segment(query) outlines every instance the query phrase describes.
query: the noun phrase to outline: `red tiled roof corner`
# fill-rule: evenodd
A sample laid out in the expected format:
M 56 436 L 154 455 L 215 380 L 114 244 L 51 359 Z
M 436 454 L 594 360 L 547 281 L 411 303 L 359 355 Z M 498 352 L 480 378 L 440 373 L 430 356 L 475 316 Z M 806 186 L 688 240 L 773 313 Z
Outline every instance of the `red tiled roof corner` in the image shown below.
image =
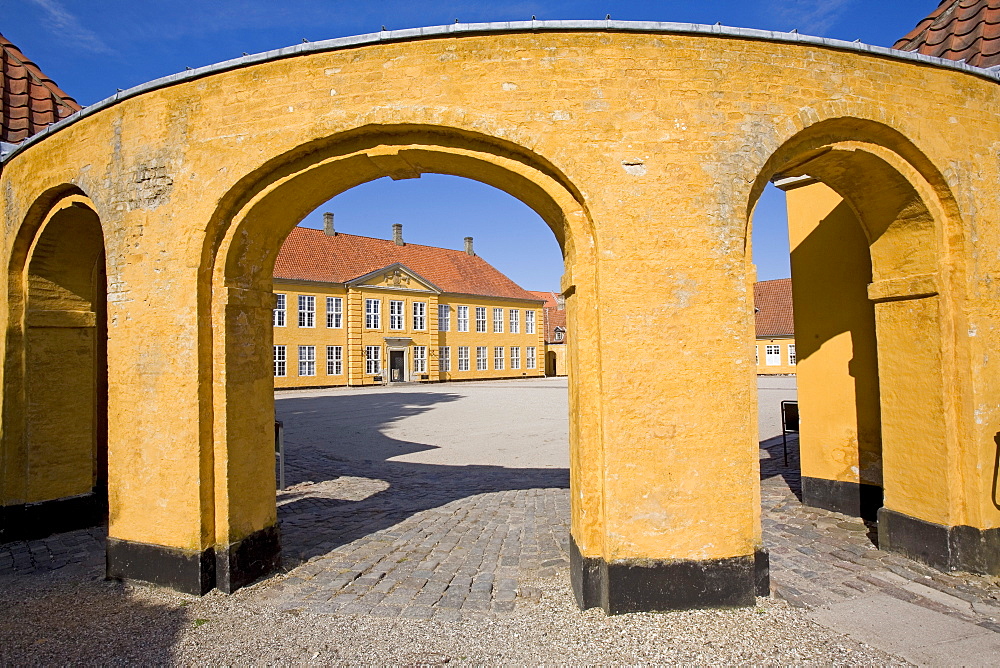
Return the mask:
M 49 125 L 80 110 L 81 106 L 71 97 L 63 91 L 12 43 L 0 34 L 0 141 L 8 143 L 18 143 L 42 130 Z
M 942 0 L 939 5 L 910 32 L 895 43 L 892 48 L 959 61 L 963 61 L 972 66 L 986 68 L 1000 65 L 1000 0 Z

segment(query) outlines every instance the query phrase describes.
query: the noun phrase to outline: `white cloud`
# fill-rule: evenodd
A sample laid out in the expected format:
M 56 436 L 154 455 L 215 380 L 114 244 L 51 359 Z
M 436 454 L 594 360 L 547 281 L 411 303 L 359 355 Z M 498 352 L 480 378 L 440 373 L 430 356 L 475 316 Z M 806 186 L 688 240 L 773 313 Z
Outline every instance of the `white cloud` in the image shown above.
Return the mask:
M 827 0 L 820 2 L 816 0 L 780 0 L 771 3 L 771 7 L 777 17 L 786 24 L 789 30 L 795 28 L 801 33 L 822 36 L 837 23 L 840 19 L 849 9 L 854 0 Z
M 59 37 L 76 46 L 85 50 L 101 54 L 109 54 L 116 53 L 96 33 L 84 27 L 76 17 L 62 6 L 57 0 L 29 0 L 48 14 L 49 24 L 48 29 Z

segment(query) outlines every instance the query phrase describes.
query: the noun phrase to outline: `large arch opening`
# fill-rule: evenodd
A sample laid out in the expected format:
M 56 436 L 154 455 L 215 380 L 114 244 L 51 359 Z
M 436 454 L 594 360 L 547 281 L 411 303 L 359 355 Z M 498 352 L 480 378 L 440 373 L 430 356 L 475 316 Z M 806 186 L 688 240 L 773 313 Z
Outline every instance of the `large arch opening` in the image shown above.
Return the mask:
M 91 201 L 73 188 L 53 196 L 28 218 L 16 243 L 9 275 L 10 324 L 8 330 L 8 361 L 4 407 L 6 423 L 12 427 L 4 442 L 6 477 L 4 538 L 31 538 L 98 524 L 107 518 L 108 451 L 107 288 L 104 239 L 101 224 Z
M 437 128 L 400 127 L 364 129 L 317 147 L 306 155 L 290 155 L 258 176 L 220 221 L 228 228 L 219 232 L 214 265 L 212 291 L 216 458 L 228 462 L 227 469 L 216 468 L 216 499 L 225 499 L 225 506 L 216 505 L 216 543 L 232 545 L 230 563 L 245 563 L 238 553 L 241 544 L 266 542 L 275 559 L 278 551 L 273 470 L 274 365 L 272 332 L 273 312 L 272 279 L 274 263 L 283 242 L 305 216 L 338 193 L 385 176 L 402 180 L 432 173 L 469 178 L 506 192 L 533 209 L 552 230 L 565 258 L 566 270 L 560 290 L 566 297 L 566 309 L 572 322 L 576 293 L 578 257 L 593 250 L 586 214 L 577 196 L 556 171 L 529 152 L 501 141 Z M 253 571 L 221 573 L 219 587 L 230 592 L 270 569 L 270 564 L 259 561 L 260 567 Z M 571 415 L 577 410 L 579 399 L 571 376 L 569 398 Z M 544 373 L 545 353 L 535 350 L 534 366 L 539 376 Z M 570 442 L 576 437 L 571 419 Z M 409 359 L 403 369 L 411 369 L 414 359 Z M 466 358 L 465 364 L 476 364 L 479 360 Z M 452 364 L 459 365 L 459 350 Z M 517 360 L 523 368 L 528 358 Z
M 772 154 L 756 183 L 750 209 L 769 180 L 786 192 L 795 328 L 794 349 L 799 403 L 801 500 L 808 505 L 878 522 L 878 537 L 871 535 L 881 548 L 912 552 L 891 535 L 892 518 L 899 514 L 944 523 L 949 493 L 945 465 L 952 434 L 944 427 L 950 404 L 958 399 L 944 390 L 954 361 L 948 358 L 950 326 L 943 315 L 943 299 L 956 299 L 941 283 L 955 278 L 942 270 L 941 257 L 961 240 L 952 234 L 955 210 L 941 176 L 908 140 L 884 125 L 853 119 L 835 119 L 805 129 Z

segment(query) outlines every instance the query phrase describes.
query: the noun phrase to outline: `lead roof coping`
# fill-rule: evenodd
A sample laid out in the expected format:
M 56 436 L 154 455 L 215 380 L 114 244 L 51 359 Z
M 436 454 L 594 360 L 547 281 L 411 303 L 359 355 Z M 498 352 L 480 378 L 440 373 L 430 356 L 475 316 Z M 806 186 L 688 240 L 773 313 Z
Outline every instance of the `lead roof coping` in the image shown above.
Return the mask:
M 603 20 L 531 20 L 527 21 L 459 23 L 425 27 L 382 31 L 300 44 L 236 58 L 166 76 L 120 91 L 53 124 L 10 148 L 10 143 L 0 147 L 0 165 L 34 144 L 80 120 L 127 99 L 152 91 L 234 69 L 306 54 L 339 50 L 372 44 L 436 38 L 459 35 L 472 35 L 492 33 L 565 32 L 579 31 L 649 33 L 689 35 L 712 35 L 724 37 L 828 47 L 837 50 L 850 51 L 960 71 L 1000 83 L 1000 68 L 982 69 L 962 62 L 862 43 L 806 35 L 798 33 L 714 25 L 674 22 Z

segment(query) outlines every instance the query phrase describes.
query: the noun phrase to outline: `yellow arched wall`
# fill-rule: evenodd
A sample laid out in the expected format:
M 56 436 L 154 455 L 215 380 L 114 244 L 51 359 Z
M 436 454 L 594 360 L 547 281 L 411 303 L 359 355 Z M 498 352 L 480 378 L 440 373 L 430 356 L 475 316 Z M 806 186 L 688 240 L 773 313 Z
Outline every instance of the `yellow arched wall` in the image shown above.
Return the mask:
M 577 32 L 505 32 L 363 45 L 260 62 L 153 89 L 81 118 L 6 160 L 0 178 L 0 203 L 8 230 L 17 230 L 46 189 L 72 182 L 89 194 L 104 227 L 108 264 L 111 480 L 110 545 L 129 551 L 140 545 L 195 567 L 199 588 L 210 586 L 209 549 L 224 580 L 240 568 L 241 550 L 274 525 L 274 502 L 264 478 L 270 386 L 264 319 L 270 308 L 269 267 L 284 235 L 309 209 L 342 189 L 383 174 L 405 179 L 430 170 L 477 178 L 519 196 L 541 214 L 563 246 L 567 268 L 563 283 L 569 314 L 574 573 L 580 601 L 614 610 L 752 603 L 754 563 L 762 569 L 754 388 L 752 293 L 748 291 L 746 214 L 766 178 L 812 156 L 833 171 L 852 150 L 862 192 L 865 172 L 884 162 L 923 199 L 926 215 L 881 230 L 880 265 L 896 267 L 879 286 L 888 300 L 880 323 L 890 327 L 899 309 L 924 308 L 932 366 L 925 383 L 900 383 L 935 407 L 932 449 L 949 475 L 919 483 L 946 487 L 939 493 L 901 489 L 895 510 L 923 521 L 987 529 L 1000 526 L 1000 510 L 990 499 L 996 434 L 1000 432 L 1000 380 L 989 369 L 988 355 L 999 336 L 993 277 L 1000 259 L 969 246 L 974 228 L 979 249 L 998 244 L 996 188 L 1000 139 L 996 83 L 963 71 L 817 45 L 695 34 L 581 31 Z M 679 564 L 700 564 L 718 598 L 663 593 L 629 599 L 616 594 L 636 572 L 648 593 Z M 916 228 L 932 252 L 914 256 L 903 248 Z M 934 304 L 895 298 L 929 291 L 912 280 L 934 283 Z M 117 574 L 157 580 L 156 570 Z M 808 153 L 829 145 L 830 158 Z M 914 366 L 887 368 L 905 377 Z

